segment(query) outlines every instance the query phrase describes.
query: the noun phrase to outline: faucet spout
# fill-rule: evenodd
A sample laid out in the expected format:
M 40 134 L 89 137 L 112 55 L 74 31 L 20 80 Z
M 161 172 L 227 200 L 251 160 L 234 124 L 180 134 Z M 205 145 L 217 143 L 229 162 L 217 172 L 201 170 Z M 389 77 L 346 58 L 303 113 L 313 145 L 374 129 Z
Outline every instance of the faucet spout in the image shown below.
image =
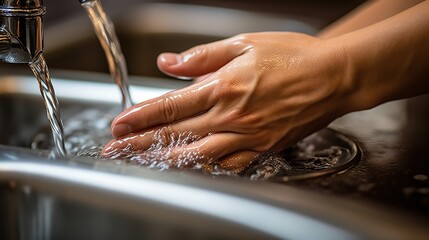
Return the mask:
M 82 4 L 87 2 L 96 1 L 94 0 L 80 0 L 78 1 Z
M 43 51 L 43 16 L 46 11 L 42 0 L 0 0 L 0 61 L 11 63 L 29 63 Z

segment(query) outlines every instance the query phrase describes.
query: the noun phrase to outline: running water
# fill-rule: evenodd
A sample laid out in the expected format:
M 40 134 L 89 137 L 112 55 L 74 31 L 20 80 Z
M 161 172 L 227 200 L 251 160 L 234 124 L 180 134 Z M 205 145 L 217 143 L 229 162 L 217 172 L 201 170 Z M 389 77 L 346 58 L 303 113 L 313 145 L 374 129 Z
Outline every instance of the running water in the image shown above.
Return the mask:
M 122 95 L 122 104 L 123 108 L 127 108 L 133 105 L 129 91 L 128 75 L 125 58 L 124 57 L 117 37 L 115 31 L 114 26 L 110 20 L 106 15 L 99 0 L 93 0 L 89 1 L 81 1 L 81 4 L 88 14 L 92 23 L 97 36 L 105 52 L 108 63 L 109 69 L 116 83 L 119 87 Z
M 45 60 L 42 54 L 39 54 L 29 65 L 34 74 L 38 81 L 40 90 L 46 109 L 47 115 L 52 131 L 53 138 L 55 146 L 55 152 L 56 156 L 64 157 L 67 154 L 65 146 L 63 125 L 60 114 L 59 107 L 58 99 L 56 97 L 54 89 L 52 85 L 50 76 L 48 68 Z
M 102 46 L 105 51 L 110 71 L 115 81 L 121 90 L 122 98 L 122 105 L 124 109 L 132 106 L 132 102 L 129 91 L 128 76 L 125 59 L 120 48 L 119 42 L 116 36 L 113 25 L 105 14 L 98 0 L 92 0 L 90 1 L 81 1 L 83 6 L 86 10 L 94 26 L 95 31 L 100 41 Z M 40 90 L 45 104 L 47 115 L 52 131 L 55 148 L 55 155 L 62 157 L 67 156 L 67 151 L 65 145 L 65 141 L 63 125 L 60 114 L 58 100 L 55 95 L 47 65 L 42 55 L 40 53 L 29 65 L 39 83 Z M 92 142 L 88 140 L 91 139 L 87 133 L 86 144 L 94 143 L 93 148 L 98 149 L 101 142 Z M 89 145 L 84 145 L 86 150 Z M 37 147 L 38 143 L 32 144 Z M 107 123 L 104 127 L 108 129 Z

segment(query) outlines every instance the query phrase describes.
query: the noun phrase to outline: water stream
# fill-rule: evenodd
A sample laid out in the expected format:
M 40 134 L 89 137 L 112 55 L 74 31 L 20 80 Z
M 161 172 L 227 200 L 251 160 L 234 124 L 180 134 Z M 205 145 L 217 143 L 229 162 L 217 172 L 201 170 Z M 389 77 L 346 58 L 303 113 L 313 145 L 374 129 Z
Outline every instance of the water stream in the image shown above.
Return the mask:
M 96 34 L 104 50 L 107 59 L 110 72 L 116 83 L 120 89 L 122 96 L 122 104 L 123 108 L 127 108 L 133 105 L 129 91 L 128 74 L 125 58 L 122 52 L 113 24 L 106 15 L 99 0 L 94 0 L 92 1 L 86 1 L 81 4 L 86 11 L 92 23 Z
M 94 27 L 96 33 L 105 52 L 111 74 L 120 89 L 122 96 L 122 105 L 124 109 L 132 106 L 132 100 L 129 92 L 128 75 L 125 59 L 122 53 L 118 39 L 113 25 L 106 15 L 102 8 L 101 3 L 97 0 L 92 1 L 86 1 L 81 4 L 87 12 Z M 29 65 L 39 83 L 40 90 L 46 109 L 47 116 L 51 127 L 53 140 L 55 147 L 54 151 L 56 156 L 63 157 L 67 155 L 65 140 L 64 129 L 60 113 L 58 100 L 55 95 L 48 68 L 45 60 L 42 54 L 39 54 Z M 108 129 L 108 125 L 105 125 L 106 129 Z M 36 147 L 38 144 L 34 144 Z
M 51 127 L 54 142 L 55 146 L 55 155 L 58 156 L 63 157 L 67 154 L 65 146 L 64 134 L 63 125 L 60 113 L 58 100 L 55 94 L 53 86 L 51 82 L 50 74 L 45 60 L 42 54 L 39 54 L 29 65 L 34 74 L 38 81 L 40 90 L 46 109 L 47 116 Z

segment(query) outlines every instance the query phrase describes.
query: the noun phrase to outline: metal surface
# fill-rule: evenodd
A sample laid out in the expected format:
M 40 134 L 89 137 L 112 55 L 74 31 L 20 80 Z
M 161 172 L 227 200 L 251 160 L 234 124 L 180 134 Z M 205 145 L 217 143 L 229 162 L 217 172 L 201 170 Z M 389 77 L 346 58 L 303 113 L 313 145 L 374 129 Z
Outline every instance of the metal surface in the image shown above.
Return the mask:
M 303 140 L 303 143 L 314 146 L 315 150 L 321 150 L 326 149 L 332 146 L 340 147 L 347 150 L 347 154 L 341 155 L 338 159 L 336 164 L 327 168 L 321 169 L 314 169 L 311 171 L 300 173 L 300 172 L 286 176 L 278 176 L 270 180 L 282 182 L 296 181 L 321 177 L 330 175 L 346 171 L 356 165 L 360 161 L 362 157 L 362 153 L 360 148 L 353 140 L 341 133 L 328 128 L 325 128 L 310 136 Z
M 429 133 L 428 123 L 429 119 L 429 112 L 427 106 L 429 96 L 425 95 L 411 99 L 391 102 L 370 110 L 350 114 L 332 123 L 331 127 L 353 137 L 363 147 L 363 159 L 354 167 L 345 173 L 333 176 L 293 183 L 293 185 L 311 190 L 340 196 L 346 199 L 353 199 L 361 201 L 369 201 L 388 206 L 393 210 L 398 210 L 412 213 L 429 220 L 429 157 L 427 137 Z
M 30 160 L 13 152 L 13 148 L 2 151 L 22 158 L 18 161 L 11 161 L 4 158 L 0 161 L 0 193 L 4 202 L 1 206 L 2 232 L 6 239 L 10 238 L 15 230 L 20 238 L 25 236 L 31 239 L 86 238 L 93 237 L 107 239 L 122 239 L 127 236 L 157 238 L 193 237 L 206 239 L 261 238 L 281 238 L 304 239 L 314 238 L 322 235 L 322 239 L 353 239 L 360 235 L 335 224 L 328 223 L 294 209 L 288 209 L 286 205 L 280 206 L 272 204 L 269 199 L 251 199 L 244 195 L 246 191 L 234 193 L 215 189 L 222 184 L 231 184 L 232 189 L 243 186 L 241 182 L 215 180 L 199 176 L 185 176 L 173 173 L 165 174 L 139 169 L 128 169 L 123 167 L 120 174 L 111 173 L 117 168 L 105 162 L 84 165 L 77 160 L 64 164 L 48 162 L 30 155 Z M 303 228 L 309 227 L 315 231 L 304 231 L 296 227 L 295 223 Z M 73 228 L 79 228 L 79 232 L 72 232 Z M 164 233 L 159 236 L 161 228 Z
M 84 3 L 93 1 L 95 0 L 79 0 L 79 1 L 81 4 Z
M 46 10 L 41 0 L 31 0 L 27 1 L 13 0 L 4 0 L 0 2 L 0 61 L 11 63 L 28 63 L 32 61 L 34 57 L 43 52 L 43 21 L 42 17 Z
M 425 219 L 366 201 L 359 201 L 301 190 L 297 188 L 271 182 L 252 182 L 246 179 L 209 176 L 187 172 L 161 172 L 89 158 L 75 158 L 60 162 L 49 160 L 47 151 L 37 151 L 10 146 L 28 146 L 28 139 L 39 130 L 37 126 L 46 124 L 42 107 L 37 107 L 37 85 L 32 77 L 12 75 L 1 77 L 0 106 L 1 141 L 0 152 L 0 238 L 54 239 L 67 237 L 76 238 L 87 238 L 120 239 L 133 236 L 157 238 L 172 238 L 176 237 L 214 239 L 242 238 L 343 239 L 404 239 L 410 236 L 414 239 L 423 239 L 429 234 Z M 88 108 L 109 108 L 115 103 L 119 104 L 120 96 L 115 86 L 107 81 L 106 75 L 96 75 L 74 72 L 63 74 L 53 72 L 55 76 L 64 75 L 63 79 L 53 78 L 65 118 Z M 131 81 L 137 84 L 130 88 L 137 102 L 185 85 L 187 82 L 172 82 L 166 79 L 135 78 Z M 355 168 L 331 178 L 346 178 Z M 306 186 L 303 181 L 292 185 Z M 79 81 L 66 76 L 79 76 Z

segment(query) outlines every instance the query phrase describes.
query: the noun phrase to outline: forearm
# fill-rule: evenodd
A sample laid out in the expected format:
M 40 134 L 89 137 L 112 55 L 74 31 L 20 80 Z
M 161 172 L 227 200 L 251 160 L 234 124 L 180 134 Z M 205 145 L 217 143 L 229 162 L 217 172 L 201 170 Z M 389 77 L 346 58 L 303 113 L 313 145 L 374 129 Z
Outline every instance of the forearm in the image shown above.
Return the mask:
M 388 18 L 405 10 L 423 1 L 421 0 L 377 0 L 373 1 L 370 1 L 360 6 L 345 16 L 321 31 L 318 36 L 325 39 L 338 36 L 347 33 L 363 28 Z
M 368 27 L 330 40 L 343 47 L 348 60 L 348 76 L 345 81 L 353 91 L 351 99 L 354 110 L 366 109 L 387 101 L 409 97 L 424 93 L 429 92 L 429 62 L 427 57 L 429 52 L 429 1 L 426 1 L 390 18 Z

